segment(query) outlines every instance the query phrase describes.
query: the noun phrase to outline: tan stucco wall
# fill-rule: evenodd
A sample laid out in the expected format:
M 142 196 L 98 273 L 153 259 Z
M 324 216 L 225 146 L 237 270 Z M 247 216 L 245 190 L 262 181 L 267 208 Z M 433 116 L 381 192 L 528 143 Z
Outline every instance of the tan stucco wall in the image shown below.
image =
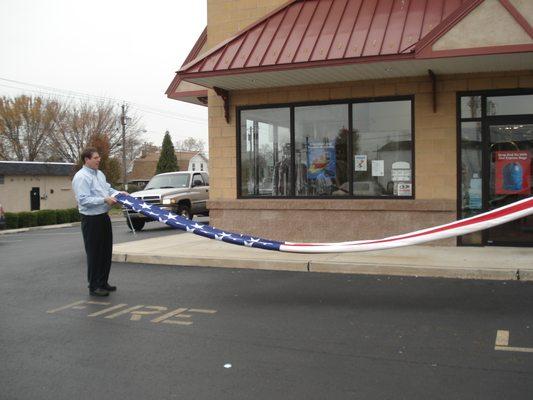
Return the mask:
M 0 185 L 0 202 L 3 206 L 6 212 L 11 212 L 30 211 L 30 193 L 33 187 L 39 187 L 40 191 L 41 197 L 46 194 L 47 199 L 40 199 L 40 209 L 58 209 L 73 208 L 77 206 L 71 187 L 71 177 L 45 176 L 20 176 L 16 175 L 12 176 L 7 175 L 4 179 L 4 184 Z
M 493 46 L 525 44 L 531 44 L 533 41 L 529 35 L 497 0 L 486 0 L 475 9 L 448 32 L 433 45 L 433 50 L 441 50 L 462 49 Z
M 529 24 L 533 25 L 533 1 L 529 0 L 510 0 L 510 1 L 514 6 L 522 15 L 528 22 Z

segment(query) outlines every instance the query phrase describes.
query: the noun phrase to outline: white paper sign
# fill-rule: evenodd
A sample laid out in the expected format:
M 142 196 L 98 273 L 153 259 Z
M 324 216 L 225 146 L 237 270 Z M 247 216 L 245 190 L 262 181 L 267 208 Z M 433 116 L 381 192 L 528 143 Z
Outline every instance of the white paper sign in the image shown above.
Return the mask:
M 354 171 L 367 171 L 367 156 L 365 155 L 354 155 Z
M 397 183 L 397 195 L 400 196 L 411 196 L 412 194 L 412 184 L 410 183 Z
M 391 177 L 393 182 L 410 182 L 411 180 L 411 173 L 410 164 L 406 162 L 394 162 L 392 165 L 392 172 Z
M 374 176 L 379 177 L 384 176 L 384 160 L 372 160 L 372 176 Z

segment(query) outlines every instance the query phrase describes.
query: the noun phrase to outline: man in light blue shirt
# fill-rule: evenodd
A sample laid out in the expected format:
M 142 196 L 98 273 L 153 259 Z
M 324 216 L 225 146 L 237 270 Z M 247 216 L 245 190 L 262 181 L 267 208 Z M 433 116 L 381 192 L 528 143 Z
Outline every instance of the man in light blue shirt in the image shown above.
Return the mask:
M 110 291 L 116 291 L 116 286 L 109 285 L 108 280 L 111 266 L 112 248 L 113 243 L 111 222 L 108 213 L 112 205 L 117 202 L 113 195 L 117 193 L 106 180 L 105 175 L 98 168 L 101 160 L 100 156 L 95 148 L 86 148 L 81 155 L 85 165 L 75 174 L 72 183 L 73 190 L 75 194 L 81 216 L 81 226 L 87 258 L 87 274 L 90 295 L 97 296 L 108 296 Z

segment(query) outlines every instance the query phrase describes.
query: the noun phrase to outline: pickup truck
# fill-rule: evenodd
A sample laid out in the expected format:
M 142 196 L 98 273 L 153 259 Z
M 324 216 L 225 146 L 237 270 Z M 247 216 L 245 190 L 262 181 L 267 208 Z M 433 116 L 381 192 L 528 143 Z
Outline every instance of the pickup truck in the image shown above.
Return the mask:
M 131 196 L 142 200 L 146 203 L 155 205 L 161 208 L 172 212 L 188 219 L 192 219 L 195 214 L 209 215 L 206 205 L 209 195 L 209 178 L 207 172 L 184 171 L 182 172 L 174 172 L 164 173 L 156 175 L 149 181 L 144 190 L 132 193 Z M 146 222 L 153 221 L 147 217 L 128 208 L 123 208 L 123 212 L 129 228 L 137 231 L 142 230 Z

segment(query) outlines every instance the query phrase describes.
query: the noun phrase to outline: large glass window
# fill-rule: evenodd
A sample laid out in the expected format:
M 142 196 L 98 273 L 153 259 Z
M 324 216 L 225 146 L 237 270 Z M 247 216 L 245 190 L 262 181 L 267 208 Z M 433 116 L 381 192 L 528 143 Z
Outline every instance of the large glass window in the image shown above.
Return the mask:
M 246 197 L 346 197 L 392 197 L 409 198 L 413 196 L 412 112 L 412 99 L 353 103 L 349 102 L 314 105 L 297 105 L 278 108 L 243 109 L 239 111 L 240 119 L 240 172 L 239 195 Z
M 517 95 L 501 96 L 487 97 L 487 116 L 508 115 L 514 115 L 533 114 L 533 95 Z
M 465 119 L 472 118 L 481 118 L 481 96 L 462 96 L 461 99 L 461 118 Z
M 482 146 L 481 121 L 474 121 L 472 122 L 461 122 L 461 180 L 460 193 L 462 217 L 470 217 L 482 212 Z M 480 231 L 462 237 L 462 244 L 480 244 L 482 239 Z
M 412 160 L 411 101 L 390 101 L 389 102 L 359 103 L 353 105 L 353 124 L 354 128 L 353 143 L 354 170 L 353 175 L 354 195 L 375 197 L 382 196 L 393 196 L 408 197 L 412 196 Z
M 240 138 L 241 178 L 241 194 L 245 196 L 287 196 L 291 194 L 292 180 L 291 152 L 290 141 L 290 108 L 271 108 L 269 109 L 243 110 L 241 114 Z
M 294 115 L 295 125 L 295 144 L 296 196 L 318 196 L 349 195 L 348 176 L 348 107 L 347 103 L 339 105 L 323 105 L 317 106 L 295 107 Z

